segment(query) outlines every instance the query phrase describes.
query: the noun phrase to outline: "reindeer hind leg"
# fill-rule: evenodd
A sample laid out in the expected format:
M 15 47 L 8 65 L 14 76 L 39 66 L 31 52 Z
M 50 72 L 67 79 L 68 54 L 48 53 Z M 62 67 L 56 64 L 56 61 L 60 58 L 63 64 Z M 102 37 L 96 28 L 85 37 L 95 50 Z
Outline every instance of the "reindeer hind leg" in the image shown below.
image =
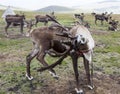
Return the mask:
M 24 23 L 22 22 L 21 21 L 20 27 L 20 31 L 22 35 L 24 35 L 23 32 Z
M 43 46 L 42 48 L 41 46 L 41 50 L 37 56 L 37 60 L 45 66 L 49 66 L 48 65 L 44 59 L 46 54 L 46 51 L 49 50 L 49 46 Z M 55 69 L 54 71 L 51 67 L 50 69 L 48 69 L 50 74 L 55 78 L 58 79 L 58 76 L 56 74 Z
M 7 38 L 9 36 L 7 31 L 9 27 L 11 24 L 12 23 L 7 23 L 6 28 L 5 26 L 5 31 Z
M 26 72 L 26 77 L 30 80 L 34 79 L 33 78 L 31 75 L 30 70 L 30 64 L 32 59 L 38 54 L 39 50 L 39 48 L 36 48 L 29 54 L 28 55 L 26 58 L 26 63 L 27 67 Z

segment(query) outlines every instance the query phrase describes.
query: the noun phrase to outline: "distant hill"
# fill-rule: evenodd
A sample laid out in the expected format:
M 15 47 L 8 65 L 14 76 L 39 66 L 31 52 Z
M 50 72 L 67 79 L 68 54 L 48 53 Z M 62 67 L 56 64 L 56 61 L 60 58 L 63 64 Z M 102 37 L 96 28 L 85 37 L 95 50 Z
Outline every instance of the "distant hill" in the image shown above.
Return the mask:
M 61 6 L 50 6 L 36 10 L 38 12 L 53 12 L 51 11 L 60 12 L 67 12 L 74 11 L 74 9 Z

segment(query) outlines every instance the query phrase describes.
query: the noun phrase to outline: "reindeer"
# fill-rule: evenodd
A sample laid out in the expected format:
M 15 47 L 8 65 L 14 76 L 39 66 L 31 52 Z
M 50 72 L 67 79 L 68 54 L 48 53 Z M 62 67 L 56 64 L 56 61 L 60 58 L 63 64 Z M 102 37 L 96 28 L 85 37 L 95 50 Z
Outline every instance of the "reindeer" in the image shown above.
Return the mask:
M 97 24 L 97 20 L 100 20 L 101 21 L 101 25 L 103 25 L 103 21 L 109 22 L 108 21 L 111 17 L 109 16 L 113 13 L 111 13 L 107 15 L 107 12 L 100 14 L 93 13 L 91 14 L 95 16 L 95 24 Z
M 118 29 L 118 27 L 119 21 L 111 20 L 109 23 L 109 25 L 108 30 L 117 31 Z
M 33 78 L 30 73 L 30 64 L 31 60 L 35 57 L 37 57 L 37 60 L 43 64 L 44 66 L 48 66 L 48 65 L 44 59 L 46 55 L 46 51 L 52 48 L 56 51 L 60 53 L 62 53 L 66 51 L 66 46 L 64 46 L 61 44 L 60 43 L 61 37 L 58 37 L 57 35 L 57 38 L 55 33 L 58 32 L 62 32 L 65 30 L 59 26 L 56 26 L 56 24 L 53 28 L 53 26 L 48 27 L 48 26 L 41 27 L 36 29 L 29 30 L 29 32 L 27 36 L 30 36 L 32 40 L 34 47 L 34 48 L 30 54 L 26 57 L 27 70 L 27 74 L 26 75 L 30 81 Z M 57 77 L 57 76 L 54 70 L 53 69 L 49 69 L 49 71 L 56 79 Z
M 80 23 L 83 23 L 84 21 L 84 17 L 85 17 L 84 13 L 80 13 L 82 14 L 74 14 L 75 18 L 80 20 Z
M 48 21 L 52 21 L 50 18 L 45 15 L 36 15 L 35 18 L 36 22 L 35 25 L 37 26 L 38 21 L 39 22 L 43 22 L 45 26 L 46 25 L 48 24 Z M 53 18 L 55 18 L 54 14 L 51 14 Z
M 73 64 L 73 68 L 75 73 L 76 84 L 77 86 L 75 89 L 77 93 L 78 94 L 83 94 L 83 91 L 79 85 L 78 75 L 78 67 L 77 62 L 79 57 L 83 57 L 84 64 L 88 81 L 88 87 L 92 89 L 93 89 L 93 86 L 90 71 L 89 64 L 92 64 L 92 54 L 94 46 L 94 41 L 88 29 L 81 25 L 78 25 L 74 27 L 69 31 L 67 31 L 64 27 L 59 24 L 60 25 L 56 25 L 51 28 L 50 26 L 50 28 L 46 26 L 44 27 L 40 27 L 40 28 L 29 31 L 29 35 L 33 42 L 34 48 L 30 54 L 26 57 L 27 70 L 26 77 L 30 80 L 34 79 L 33 78 L 31 75 L 30 70 L 30 64 L 31 60 L 35 57 L 46 67 L 44 67 L 40 69 L 38 69 L 38 71 L 42 71 L 48 69 L 50 72 L 54 77 L 58 77 L 53 69 L 56 65 L 61 64 L 62 60 L 68 56 L 68 55 L 71 56 Z M 44 58 L 47 53 L 53 56 L 50 51 L 51 48 L 54 52 L 55 56 L 61 56 L 59 60 L 51 65 L 49 67 L 48 65 L 45 61 Z M 64 36 L 65 38 L 65 39 L 63 38 Z M 57 33 L 59 34 L 56 34 Z M 63 41 L 60 41 L 61 40 Z
M 32 28 L 35 24 L 35 20 L 33 19 L 29 19 L 31 20 L 26 20 L 25 22 L 27 25 L 27 27 L 30 31 Z
M 75 18 L 78 18 L 80 15 L 81 14 L 74 14 Z
M 88 85 L 87 86 L 91 89 L 93 89 L 94 88 L 92 80 L 93 70 L 91 70 L 91 74 L 90 71 L 89 63 L 91 66 L 91 69 L 94 69 L 92 67 L 93 67 L 92 60 L 92 56 L 94 45 L 95 47 L 94 41 L 90 33 L 87 28 L 82 25 L 79 25 L 75 26 L 69 31 L 71 36 L 70 38 L 72 39 L 70 43 L 70 41 L 66 42 L 61 42 L 66 44 L 71 46 L 69 47 L 71 48 L 68 54 L 70 56 L 71 56 L 73 64 L 73 68 L 75 73 L 76 85 L 77 87 L 75 89 L 77 93 L 78 94 L 83 94 L 83 90 L 81 88 L 83 87 L 80 87 L 78 78 L 79 76 L 78 71 L 78 67 L 77 62 L 78 64 L 78 59 L 79 57 L 83 57 L 83 60 L 85 69 L 88 82 L 87 81 Z M 44 67 L 38 70 L 39 71 L 43 71 L 50 68 L 54 68 L 56 65 L 61 64 L 61 62 L 57 62 L 47 67 Z M 64 58 L 66 54 L 64 54 L 63 56 Z
M 18 15 L 7 15 L 5 19 L 6 20 L 6 24 L 7 24 L 5 27 L 5 32 L 8 37 L 8 33 L 7 30 L 11 24 L 15 25 L 13 26 L 20 25 L 20 31 L 22 35 L 23 33 L 23 29 L 25 17 L 25 15 L 20 15 L 16 14 Z

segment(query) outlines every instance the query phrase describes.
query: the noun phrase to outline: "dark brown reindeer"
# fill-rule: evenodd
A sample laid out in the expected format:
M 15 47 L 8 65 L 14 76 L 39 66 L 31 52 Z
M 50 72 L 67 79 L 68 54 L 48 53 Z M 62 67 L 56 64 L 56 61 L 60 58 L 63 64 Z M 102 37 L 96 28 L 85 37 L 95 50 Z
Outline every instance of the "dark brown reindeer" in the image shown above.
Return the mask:
M 74 14 L 74 17 L 77 18 L 81 15 L 79 14 Z
M 57 36 L 58 37 L 53 37 L 57 35 L 54 33 L 59 32 L 63 32 L 63 30 L 66 30 L 64 28 L 57 24 L 53 25 L 55 26 L 51 26 L 49 27 L 47 26 L 41 27 L 37 29 L 33 29 L 29 30 L 29 32 L 27 36 L 30 36 L 32 39 L 34 47 L 33 51 L 28 55 L 26 59 L 27 61 L 27 73 L 26 75 L 30 81 L 32 78 L 30 72 L 30 64 L 31 60 L 35 57 L 37 57 L 37 60 L 41 62 L 44 66 L 48 66 L 48 65 L 44 59 L 45 55 L 46 55 L 46 51 L 52 48 L 54 48 L 54 49 L 58 51 L 56 52 L 63 53 L 66 49 L 66 47 L 59 43 L 61 42 L 57 40 L 60 40 L 61 38 Z M 57 76 L 54 70 L 53 69 L 49 69 L 50 73 L 55 77 L 57 77 Z M 59 47 L 60 46 L 62 47 Z
M 15 25 L 13 26 L 20 25 L 20 31 L 22 35 L 23 33 L 23 29 L 25 17 L 25 15 L 20 15 L 16 14 L 18 15 L 7 15 L 5 19 L 6 20 L 6 24 L 7 24 L 5 27 L 5 32 L 8 37 L 8 33 L 7 30 L 11 24 Z
M 109 23 L 109 25 L 108 30 L 115 31 L 119 30 L 118 29 L 118 27 L 119 21 L 113 20 L 112 19 Z
M 36 15 L 35 18 L 36 22 L 35 25 L 37 26 L 38 21 L 39 22 L 43 22 L 45 26 L 46 25 L 47 25 L 49 21 L 52 21 L 50 18 L 45 15 Z M 54 17 L 56 16 L 52 15 L 53 18 L 56 18 Z
M 63 27 L 59 24 L 52 27 L 40 27 L 40 28 L 29 31 L 29 35 L 33 42 L 34 48 L 31 53 L 27 56 L 26 61 L 27 67 L 27 71 L 26 75 L 29 80 L 33 79 L 30 72 L 30 64 L 31 60 L 35 57 L 46 67 L 41 69 L 38 69 L 38 71 L 42 71 L 48 69 L 53 76 L 56 77 L 57 77 L 55 72 L 53 69 L 56 65 L 60 64 L 65 57 L 67 57 L 67 55 L 70 55 L 72 59 L 73 65 L 74 70 L 75 74 L 77 88 L 75 89 L 77 93 L 78 94 L 83 94 L 83 90 L 81 88 L 79 84 L 78 75 L 78 70 L 77 63 L 78 57 L 83 57 L 86 73 L 88 81 L 88 88 L 89 86 L 92 90 L 93 86 L 90 71 L 89 64 L 92 64 L 91 60 L 92 58 L 92 53 L 94 46 L 94 41 L 90 33 L 87 28 L 83 27 L 85 26 L 79 25 L 74 27 L 69 31 L 68 31 Z M 53 53 L 57 55 L 55 56 L 61 56 L 59 60 L 52 65 L 48 66 L 44 59 L 44 58 L 47 53 L 51 54 L 49 52 L 51 48 L 54 52 Z M 61 36 L 67 37 L 67 39 L 62 37 Z M 58 33 L 61 33 L 61 35 L 59 34 Z M 57 36 L 56 34 L 57 33 Z M 60 41 L 61 40 L 63 41 Z
M 31 20 L 26 20 L 25 22 L 27 25 L 27 27 L 30 31 L 32 28 L 35 24 L 35 20 L 33 19 L 29 19 Z
M 84 17 L 85 17 L 84 13 L 80 13 L 82 14 L 74 14 L 74 15 L 77 20 L 78 18 L 80 22 L 83 23 L 84 21 Z
M 103 25 L 103 21 L 109 22 L 107 21 L 112 17 L 110 17 L 112 13 L 111 13 L 107 15 L 107 12 L 100 14 L 93 13 L 91 14 L 95 16 L 95 24 L 97 24 L 97 20 L 100 20 L 101 21 L 101 25 Z

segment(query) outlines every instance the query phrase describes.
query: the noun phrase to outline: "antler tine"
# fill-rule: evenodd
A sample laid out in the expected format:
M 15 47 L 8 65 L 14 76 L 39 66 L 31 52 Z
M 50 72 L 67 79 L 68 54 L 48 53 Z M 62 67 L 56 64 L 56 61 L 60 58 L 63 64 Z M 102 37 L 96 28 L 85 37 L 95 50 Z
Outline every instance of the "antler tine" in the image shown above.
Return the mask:
M 59 22 L 49 15 L 45 15 L 48 17 L 51 19 L 53 19 L 51 20 L 55 22 L 59 25 L 57 26 L 60 27 L 66 31 L 68 30 L 62 26 Z
M 72 40 L 76 38 L 74 37 L 72 37 L 70 33 L 64 32 L 62 33 L 56 33 L 57 36 L 62 36 L 63 37 L 70 38 Z
M 50 18 L 51 19 L 53 19 L 51 20 L 59 24 L 60 26 L 61 24 L 59 22 L 49 15 L 47 13 L 46 16 Z

